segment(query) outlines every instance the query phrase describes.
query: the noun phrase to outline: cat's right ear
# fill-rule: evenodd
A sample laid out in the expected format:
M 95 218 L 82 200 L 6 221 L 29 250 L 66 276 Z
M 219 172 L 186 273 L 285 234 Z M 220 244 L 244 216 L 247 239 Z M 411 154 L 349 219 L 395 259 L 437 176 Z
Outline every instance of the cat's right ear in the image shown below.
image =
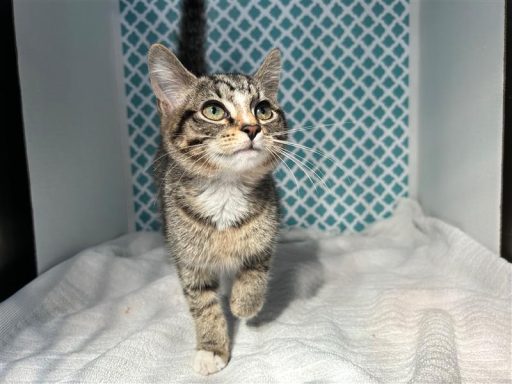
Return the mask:
M 197 80 L 195 76 L 186 69 L 172 52 L 164 46 L 160 44 L 155 44 L 151 46 L 148 55 L 148 62 L 150 79 L 153 90 L 158 100 L 159 108 L 164 112 L 172 112 L 183 103 L 189 89 L 194 85 Z

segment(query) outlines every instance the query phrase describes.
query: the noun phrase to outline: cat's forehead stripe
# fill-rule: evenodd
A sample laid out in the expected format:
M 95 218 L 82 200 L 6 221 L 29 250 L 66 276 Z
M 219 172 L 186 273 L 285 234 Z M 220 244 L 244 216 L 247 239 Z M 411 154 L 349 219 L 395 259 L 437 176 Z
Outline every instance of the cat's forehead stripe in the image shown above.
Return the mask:
M 224 79 L 216 78 L 214 81 L 214 86 L 219 87 L 223 86 L 228 88 L 230 91 L 234 91 L 236 89 L 235 85 L 231 83 L 231 82 Z
M 213 82 L 211 85 L 211 90 L 218 98 L 233 102 L 236 97 L 239 101 L 241 97 L 240 95 L 244 95 L 252 99 L 255 97 L 259 97 L 259 92 L 256 87 L 252 82 L 250 78 L 243 76 L 237 76 L 233 75 L 233 77 L 217 75 L 216 77 L 212 78 Z
M 232 100 L 232 96 L 236 89 L 228 86 L 224 83 L 219 82 L 214 86 L 215 92 L 221 99 L 223 99 Z

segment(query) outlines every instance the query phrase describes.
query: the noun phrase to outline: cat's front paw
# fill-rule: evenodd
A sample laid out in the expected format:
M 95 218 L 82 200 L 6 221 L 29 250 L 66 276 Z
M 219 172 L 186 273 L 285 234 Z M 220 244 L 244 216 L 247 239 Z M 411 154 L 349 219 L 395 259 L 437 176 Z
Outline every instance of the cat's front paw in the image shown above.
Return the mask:
M 230 300 L 230 307 L 232 312 L 236 317 L 244 319 L 248 319 L 253 317 L 257 315 L 262 308 L 264 303 L 264 294 L 262 293 L 255 295 L 247 295 L 243 296 L 235 292 L 234 291 Z
M 204 350 L 198 350 L 194 357 L 193 365 L 193 369 L 197 372 L 202 375 L 209 375 L 217 372 L 221 370 L 226 366 L 227 362 L 223 360 L 221 356 L 217 355 L 213 352 Z

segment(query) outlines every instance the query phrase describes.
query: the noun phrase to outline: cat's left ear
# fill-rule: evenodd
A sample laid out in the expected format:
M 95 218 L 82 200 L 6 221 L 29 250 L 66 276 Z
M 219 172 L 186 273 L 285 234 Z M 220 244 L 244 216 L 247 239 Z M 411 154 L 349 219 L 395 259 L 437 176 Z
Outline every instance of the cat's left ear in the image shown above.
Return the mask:
M 269 52 L 264 61 L 253 77 L 259 82 L 267 96 L 273 99 L 276 99 L 279 85 L 280 74 L 281 70 L 281 56 L 279 48 L 275 48 Z

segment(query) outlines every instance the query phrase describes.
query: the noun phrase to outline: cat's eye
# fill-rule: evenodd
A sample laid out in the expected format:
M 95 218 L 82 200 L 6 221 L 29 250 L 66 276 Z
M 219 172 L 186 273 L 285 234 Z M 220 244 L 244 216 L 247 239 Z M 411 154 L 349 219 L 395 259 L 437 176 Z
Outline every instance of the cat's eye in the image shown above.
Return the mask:
M 255 116 L 260 120 L 269 120 L 273 115 L 272 109 L 271 108 L 269 102 L 265 101 L 261 101 L 255 108 Z
M 215 102 L 210 102 L 212 103 L 208 103 L 203 107 L 202 112 L 202 114 L 207 118 L 214 121 L 218 121 L 223 119 L 227 115 L 225 110 L 220 104 Z

